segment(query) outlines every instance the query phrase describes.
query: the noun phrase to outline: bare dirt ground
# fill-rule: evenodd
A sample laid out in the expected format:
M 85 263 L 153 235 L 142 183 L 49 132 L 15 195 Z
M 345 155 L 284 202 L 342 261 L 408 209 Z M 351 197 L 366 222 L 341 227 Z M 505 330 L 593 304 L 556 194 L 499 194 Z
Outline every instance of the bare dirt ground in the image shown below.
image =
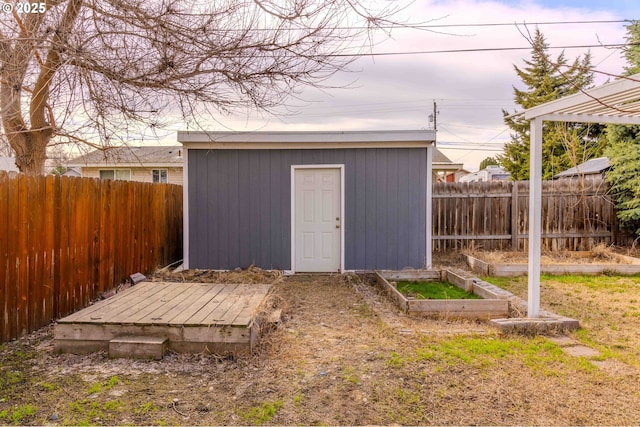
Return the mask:
M 546 337 L 503 336 L 483 323 L 414 319 L 403 315 L 372 283 L 369 276 L 306 276 L 285 277 L 253 271 L 244 280 L 274 282 L 270 304 L 283 309 L 282 323 L 264 336 L 256 355 L 238 360 L 207 355 L 168 354 L 162 361 L 137 361 L 108 358 L 105 354 L 61 355 L 53 353 L 52 326 L 0 347 L 0 424 L 101 425 L 385 425 L 397 424 L 428 425 L 521 425 L 636 424 L 640 418 L 640 370 L 638 364 L 599 357 L 572 356 Z M 233 281 L 239 277 L 187 272 L 186 279 Z M 458 256 L 442 261 L 463 268 Z M 625 332 L 631 337 L 637 329 Z

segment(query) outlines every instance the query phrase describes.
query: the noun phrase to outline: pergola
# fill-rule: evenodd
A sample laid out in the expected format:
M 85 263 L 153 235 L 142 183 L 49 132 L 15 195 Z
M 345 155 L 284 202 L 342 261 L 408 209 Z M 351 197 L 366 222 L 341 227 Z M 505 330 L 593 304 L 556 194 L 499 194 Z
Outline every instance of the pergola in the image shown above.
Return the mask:
M 528 317 L 533 318 L 539 317 L 540 307 L 540 275 L 541 237 L 542 165 L 542 127 L 544 121 L 591 123 L 640 124 L 640 73 L 638 73 L 597 87 L 525 110 L 517 114 L 530 121 L 530 175 L 529 230 L 528 285 Z

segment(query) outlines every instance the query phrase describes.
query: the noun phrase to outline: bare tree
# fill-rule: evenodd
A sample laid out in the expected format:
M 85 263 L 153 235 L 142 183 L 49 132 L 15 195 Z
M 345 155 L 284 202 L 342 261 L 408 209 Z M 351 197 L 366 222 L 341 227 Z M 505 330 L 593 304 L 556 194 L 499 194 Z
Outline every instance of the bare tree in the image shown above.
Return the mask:
M 0 114 L 4 133 L 16 156 L 16 163 L 22 172 L 36 174 L 43 173 L 47 147 L 53 139 L 84 142 L 96 147 L 118 145 L 130 129 L 138 126 L 159 127 L 168 113 L 180 113 L 185 120 L 193 120 L 204 105 L 224 113 L 247 107 L 268 111 L 305 86 L 322 86 L 328 77 L 345 68 L 370 41 L 371 29 L 396 25 L 390 20 L 401 8 L 395 5 L 375 10 L 355 0 L 219 0 L 213 1 L 163 0 L 49 0 L 42 3 L 11 2 L 0 14 Z
M 9 157 L 12 155 L 12 151 L 7 140 L 6 139 L 5 135 L 1 134 L 0 135 L 0 157 Z

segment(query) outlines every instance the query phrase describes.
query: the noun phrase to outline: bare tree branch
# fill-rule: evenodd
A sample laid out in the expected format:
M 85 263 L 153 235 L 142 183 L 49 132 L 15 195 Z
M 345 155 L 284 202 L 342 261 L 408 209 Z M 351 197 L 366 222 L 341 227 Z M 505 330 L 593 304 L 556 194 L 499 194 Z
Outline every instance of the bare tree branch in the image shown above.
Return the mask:
M 101 146 L 111 146 L 126 141 L 129 132 L 142 126 L 157 130 L 163 123 L 163 118 L 177 113 L 189 124 L 205 114 L 214 116 L 248 108 L 268 112 L 284 105 L 289 97 L 296 96 L 306 86 L 324 88 L 328 79 L 337 72 L 345 71 L 361 49 L 371 42 L 371 31 L 382 26 L 387 30 L 406 25 L 393 19 L 402 8 L 387 2 L 378 11 L 358 0 L 217 0 L 213 2 L 190 0 L 47 0 L 45 13 L 14 14 L 0 24 L 0 113 L 3 131 L 16 154 L 18 167 L 24 172 L 41 173 L 47 147 L 57 135 Z

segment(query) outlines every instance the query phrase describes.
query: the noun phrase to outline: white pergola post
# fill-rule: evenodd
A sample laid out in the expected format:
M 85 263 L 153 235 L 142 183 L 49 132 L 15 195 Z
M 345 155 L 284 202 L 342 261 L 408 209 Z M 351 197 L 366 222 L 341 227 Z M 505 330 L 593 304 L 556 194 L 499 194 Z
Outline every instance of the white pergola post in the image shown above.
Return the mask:
M 540 303 L 540 268 L 541 246 L 541 214 L 542 192 L 542 118 L 536 117 L 530 121 L 530 166 L 529 209 L 529 231 L 528 272 L 528 309 L 527 316 L 531 318 L 539 317 Z

